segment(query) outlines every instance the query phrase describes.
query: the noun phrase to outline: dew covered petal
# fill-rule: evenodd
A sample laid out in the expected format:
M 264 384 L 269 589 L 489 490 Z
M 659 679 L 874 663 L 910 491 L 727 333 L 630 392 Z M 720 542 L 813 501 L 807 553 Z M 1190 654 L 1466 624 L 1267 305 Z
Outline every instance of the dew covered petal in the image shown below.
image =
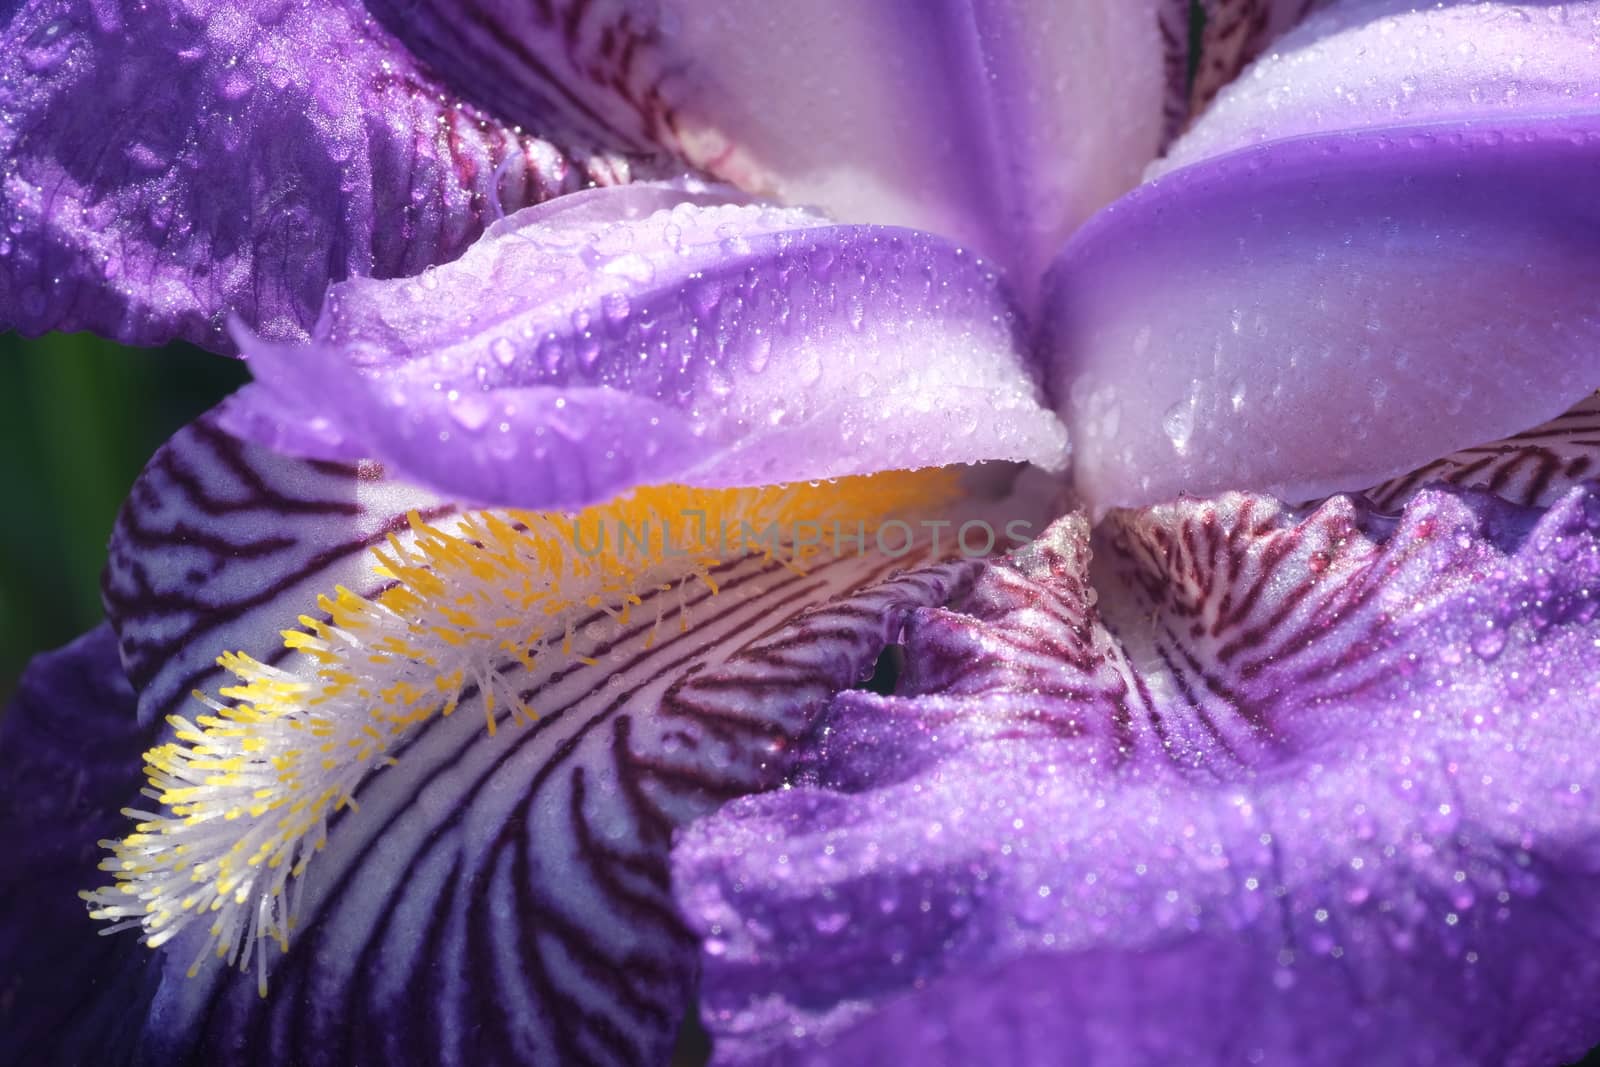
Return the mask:
M 1173 0 L 1045 2 L 1041 0 L 966 0 L 932 5 L 909 0 L 867 5 L 838 0 L 794 6 L 744 0 L 709 5 L 675 0 L 646 7 L 622 0 L 521 5 L 375 2 L 377 15 L 422 56 L 463 80 L 480 100 L 502 100 L 521 121 L 563 109 L 603 144 L 636 149 L 662 144 L 694 167 L 751 191 L 795 204 L 817 204 L 840 221 L 899 225 L 938 232 L 1008 266 L 1028 286 L 1065 235 L 1096 208 L 1128 188 L 1162 144 L 1168 75 L 1163 56 L 1184 50 L 1183 18 Z
M 1571 489 L 1546 511 L 1458 487 L 1422 489 L 1397 516 L 1339 497 L 1306 511 L 1245 494 L 1112 514 L 1093 539 L 1082 517 L 1068 517 L 1015 561 L 990 564 L 965 598 L 909 618 L 905 673 L 893 695 L 843 694 L 793 765 L 790 789 L 736 801 L 685 834 L 673 857 L 679 901 L 703 940 L 703 1013 L 722 1063 L 825 1063 L 905 1059 L 943 1065 L 999 1057 L 1010 1063 L 1186 1061 L 1553 1063 L 1575 1059 L 1600 1038 L 1595 1002 L 1600 846 L 1593 717 L 1599 674 L 1593 589 L 1600 576 L 1600 500 L 1591 484 Z
M 1299 500 L 1363 488 L 1490 437 L 1509 435 L 1552 418 L 1592 391 L 1600 376 L 1600 296 L 1588 281 L 1600 267 L 1600 213 L 1592 193 L 1600 179 L 1600 110 L 1591 114 L 1363 130 L 1274 141 L 1175 171 L 1136 190 L 1074 235 L 1048 280 L 1050 388 L 1074 436 L 1074 479 L 1096 507 L 1135 505 L 1234 488 L 1256 489 Z
M 403 276 L 461 253 L 503 204 L 513 209 L 598 182 L 626 181 L 632 169 L 627 155 L 588 151 L 572 155 L 464 100 L 352 0 L 228 5 L 174 1 L 137 5 L 89 3 L 85 0 L 33 0 L 9 5 L 0 21 L 0 327 L 29 334 L 88 329 L 130 344 L 159 344 L 175 338 L 231 352 L 223 317 L 234 313 L 268 338 L 303 339 L 314 321 L 327 283 L 352 275 Z M 535 117 L 523 119 L 526 130 L 546 130 Z
M 1240 148 L 1283 138 L 1356 129 L 1466 121 L 1482 123 L 1527 116 L 1555 116 L 1600 112 L 1600 4 L 1592 0 L 1558 3 L 1465 2 L 1425 5 L 1409 0 L 1342 0 L 1320 6 L 1271 45 L 1271 51 L 1225 86 L 1185 134 L 1148 170 L 1147 179 Z M 1225 13 L 1208 23 L 1208 30 L 1231 23 Z M 1281 24 L 1285 5 L 1280 5 L 1274 20 Z
M 334 288 L 311 343 L 293 346 L 247 340 L 243 347 L 257 379 L 224 416 L 231 428 L 282 450 L 333 457 L 363 454 L 453 499 L 538 507 L 588 505 L 640 484 L 759 485 L 991 459 L 1028 460 L 1059 469 L 1066 441 L 1058 420 L 1040 404 L 1020 318 L 997 272 L 969 252 L 932 235 L 888 227 L 835 225 L 807 210 L 728 201 L 729 192 L 682 182 L 586 192 L 509 217 L 455 262 L 404 281 L 351 280 Z
M 1595 274 L 1600 218 L 1589 195 L 1600 169 L 1600 4 L 1475 3 L 1417 5 L 1381 0 L 1321 4 L 1227 87 L 1147 174 L 1147 184 L 1103 212 L 1068 242 L 1045 285 L 1051 391 L 1075 436 L 1075 478 L 1096 507 L 1130 506 L 1242 487 L 1305 500 L 1403 475 L 1441 455 L 1548 420 L 1590 392 L 1596 383 L 1596 297 L 1582 280 Z
M 1217 95 L 1268 48 L 1275 45 L 1278 39 L 1312 12 L 1327 5 L 1330 0 L 1201 0 L 1173 5 L 1174 15 L 1168 33 L 1174 37 L 1181 33 L 1186 46 L 1192 41 L 1192 75 L 1188 83 L 1183 116 L 1187 118 L 1207 113 Z

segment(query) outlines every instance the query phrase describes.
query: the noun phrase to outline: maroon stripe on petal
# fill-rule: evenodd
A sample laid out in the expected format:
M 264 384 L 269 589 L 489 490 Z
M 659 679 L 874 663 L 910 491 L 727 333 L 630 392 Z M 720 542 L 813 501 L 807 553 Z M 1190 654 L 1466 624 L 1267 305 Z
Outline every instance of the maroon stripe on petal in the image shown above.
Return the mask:
M 1330 1067 L 1351 1062 L 1566 1063 L 1600 1040 L 1593 945 L 1600 934 L 1600 827 L 1595 710 L 1600 691 L 1600 502 L 1588 483 L 1539 510 L 1454 485 L 1417 491 L 1398 516 L 1343 497 L 1306 509 L 1242 493 L 1114 513 L 1097 530 L 1071 515 L 1014 558 L 987 564 L 946 607 L 913 610 L 904 629 L 907 669 L 894 695 L 843 694 L 797 747 L 788 788 L 734 801 L 681 835 L 673 856 L 677 896 L 702 940 L 703 1014 L 727 1063 L 917 1062 L 1226 1062 L 1249 1057 Z
M 241 441 L 217 428 L 214 412 L 181 431 L 158 452 L 134 486 L 113 530 L 101 594 L 131 678 L 140 691 L 140 716 L 147 722 L 180 711 L 196 688 L 213 691 L 224 673 L 213 661 L 222 650 L 242 650 L 268 662 L 282 656 L 281 628 L 293 622 L 293 613 L 314 608 L 316 595 L 341 584 L 369 593 L 382 584 L 372 573 L 368 550 L 394 532 L 405 532 L 407 511 L 415 509 L 431 522 L 455 513 L 456 507 L 386 480 L 380 469 L 293 459 Z
M 1367 496 L 1379 509 L 1397 510 L 1420 489 L 1433 484 L 1447 484 L 1464 488 L 1483 489 L 1527 507 L 1549 506 L 1573 487 L 1600 474 L 1600 396 L 1591 396 L 1564 414 L 1537 427 L 1496 442 L 1464 449 L 1368 490 Z

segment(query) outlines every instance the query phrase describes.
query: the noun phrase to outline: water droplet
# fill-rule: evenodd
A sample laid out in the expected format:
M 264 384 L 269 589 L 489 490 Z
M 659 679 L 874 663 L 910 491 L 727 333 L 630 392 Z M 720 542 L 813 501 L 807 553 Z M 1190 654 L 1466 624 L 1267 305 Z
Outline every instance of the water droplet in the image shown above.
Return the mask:
M 1506 635 L 1503 629 L 1491 621 L 1486 628 L 1472 638 L 1471 647 L 1474 653 L 1483 660 L 1493 660 L 1502 652 L 1506 644 Z
M 26 66 L 33 73 L 44 73 L 59 65 L 70 52 L 76 39 L 69 31 L 72 27 L 71 20 L 64 18 L 59 18 L 37 28 L 23 45 Z
M 849 924 L 849 914 L 842 910 L 826 910 L 816 913 L 813 917 L 812 925 L 817 932 L 827 936 L 835 935 L 843 931 Z
M 607 319 L 614 324 L 620 324 L 626 320 L 631 310 L 631 305 L 627 294 L 619 291 L 615 291 L 605 294 L 602 298 L 602 310 Z
M 647 259 L 635 251 L 606 260 L 600 268 L 602 273 L 622 277 L 637 284 L 646 285 L 654 281 L 656 276 L 655 266 Z
M 470 393 L 450 398 L 450 415 L 463 429 L 474 432 L 480 430 L 489 420 L 491 413 L 489 402 L 482 394 Z
M 1181 455 L 1186 454 L 1194 430 L 1196 403 L 1192 397 L 1183 399 L 1169 407 L 1164 414 L 1162 420 L 1163 430 L 1176 451 Z

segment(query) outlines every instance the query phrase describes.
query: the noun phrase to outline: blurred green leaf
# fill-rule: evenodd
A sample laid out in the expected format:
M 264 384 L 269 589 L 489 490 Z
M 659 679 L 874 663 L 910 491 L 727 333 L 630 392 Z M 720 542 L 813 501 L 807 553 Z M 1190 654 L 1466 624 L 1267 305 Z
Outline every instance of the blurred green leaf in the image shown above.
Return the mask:
M 5 493 L 5 521 L 0 524 L 0 697 L 9 694 L 22 667 L 34 653 L 59 646 L 101 619 L 98 589 L 107 538 L 122 498 L 151 454 L 169 435 L 247 380 L 241 363 L 179 344 L 156 350 L 129 349 L 86 334 L 54 335 L 31 341 L 0 334 L 0 366 L 4 367 L 0 397 L 0 483 Z

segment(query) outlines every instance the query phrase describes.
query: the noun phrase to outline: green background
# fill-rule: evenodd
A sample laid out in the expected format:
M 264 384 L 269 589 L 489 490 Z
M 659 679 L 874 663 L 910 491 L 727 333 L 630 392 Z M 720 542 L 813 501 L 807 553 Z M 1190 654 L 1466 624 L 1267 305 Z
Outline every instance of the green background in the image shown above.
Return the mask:
M 34 653 L 59 646 L 100 621 L 99 585 L 108 535 L 123 498 L 150 455 L 169 435 L 248 379 L 240 363 L 179 344 L 160 349 L 130 349 L 84 334 L 58 334 L 31 341 L 4 333 L 0 338 L 0 478 L 5 504 L 0 529 L 0 698 L 9 695 L 24 664 Z

